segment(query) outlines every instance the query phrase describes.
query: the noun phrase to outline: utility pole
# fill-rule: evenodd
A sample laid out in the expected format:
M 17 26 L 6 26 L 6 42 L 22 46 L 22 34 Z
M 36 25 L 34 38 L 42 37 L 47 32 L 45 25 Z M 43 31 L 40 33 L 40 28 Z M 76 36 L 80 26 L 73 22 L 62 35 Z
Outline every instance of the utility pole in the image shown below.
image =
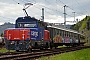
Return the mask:
M 75 21 L 75 12 L 71 12 L 74 13 L 74 23 Z
M 43 22 L 44 20 L 44 8 L 42 8 L 42 17 L 41 15 Z
M 66 8 L 67 6 L 65 4 L 64 9 L 64 26 L 66 29 Z

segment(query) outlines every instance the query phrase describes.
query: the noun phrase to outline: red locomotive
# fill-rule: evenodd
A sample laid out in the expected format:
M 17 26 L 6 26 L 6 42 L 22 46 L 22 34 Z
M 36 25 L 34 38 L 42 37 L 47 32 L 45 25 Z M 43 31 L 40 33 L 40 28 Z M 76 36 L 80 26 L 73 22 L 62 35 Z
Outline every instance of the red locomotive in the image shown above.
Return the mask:
M 46 27 L 44 22 L 38 20 L 30 17 L 21 17 L 16 20 L 15 28 L 9 28 L 4 31 L 4 36 L 6 43 L 6 48 L 9 50 L 17 50 L 15 51 L 22 50 L 31 50 L 33 48 L 49 48 L 50 46 L 50 32 L 44 27 Z

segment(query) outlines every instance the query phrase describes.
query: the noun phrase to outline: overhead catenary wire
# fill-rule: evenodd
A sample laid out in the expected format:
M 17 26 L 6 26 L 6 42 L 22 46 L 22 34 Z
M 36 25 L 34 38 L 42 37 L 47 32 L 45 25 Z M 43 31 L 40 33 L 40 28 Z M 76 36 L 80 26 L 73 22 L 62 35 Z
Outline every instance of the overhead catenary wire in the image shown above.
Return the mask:
M 19 0 L 22 2 L 26 3 L 27 2 L 31 2 L 31 0 Z M 66 5 L 63 1 L 59 0 L 56 0 L 54 1 L 58 1 L 65 5 Z M 74 9 L 69 6 L 67 7 L 69 8 L 73 11 L 70 13 L 74 12 Z M 81 15 L 83 13 L 77 13 L 75 10 L 76 14 L 80 14 Z M 46 0 L 45 1 L 49 3 L 51 3 Z M 47 8 L 48 7 L 43 6 L 43 7 Z M 67 15 L 72 17 L 72 16 L 67 14 Z M 36 1 L 34 0 L 33 1 L 36 3 Z M 15 0 L 13 1 L 17 2 Z M 48 9 L 50 9 L 49 7 Z M 56 11 L 58 11 L 57 9 Z M 53 9 L 52 8 L 52 10 L 53 10 Z M 54 9 L 54 11 L 55 11 L 55 10 Z M 61 13 L 61 12 L 60 11 L 60 13 Z
M 15 0 L 13 0 L 14 2 L 19 4 L 21 3 L 19 3 Z
M 42 5 L 38 4 L 38 5 L 50 10 L 57 11 L 58 13 L 62 13 L 63 14 L 62 12 L 52 9 Z M 54 16 L 54 14 L 49 12 L 45 10 L 45 12 L 52 15 L 53 14 Z M 34 7 L 39 9 L 40 10 L 42 9 L 38 7 L 36 7 L 34 5 Z M 21 1 L 24 2 L 25 4 L 25 1 Z M 28 0 L 26 0 L 26 1 L 27 1 Z
M 62 13 L 63 15 L 63 12 L 60 12 L 60 10 L 53 9 L 40 4 L 38 4 L 38 5 L 50 10 L 55 11 L 58 13 Z M 28 1 L 32 2 L 30 0 L 27 0 L 23 1 L 21 1 L 25 3 L 25 1 L 29 2 Z M 46 0 L 45 1 L 49 3 L 51 3 Z M 67 15 L 73 17 L 71 15 L 67 14 Z M 49 12 L 48 12 L 48 13 L 52 14 Z M 64 4 L 63 1 L 62 3 Z M 60 1 L 61 0 L 59 0 L 59 1 Z M 35 2 L 36 2 L 36 1 L 35 0 Z M 46 13 L 47 13 L 47 12 L 46 11 Z
M 38 4 L 38 5 L 50 10 L 56 11 L 56 12 L 64 14 L 62 13 L 64 12 L 61 12 L 55 9 L 50 8 L 40 4 Z M 45 9 L 45 12 L 49 14 L 53 15 L 55 15 L 51 13 L 46 11 Z M 71 15 L 67 14 L 66 15 L 73 17 Z M 39 7 L 35 7 L 37 8 L 41 10 Z M 50 2 L 47 1 L 49 4 Z M 27 1 L 29 0 L 25 0 Z M 24 0 L 23 2 L 25 2 Z M 63 4 L 64 4 L 64 3 L 63 2 Z M 46 1 L 46 0 L 45 0 L 45 1 Z
M 51 8 L 48 6 L 47 6 L 41 4 L 37 4 L 40 6 L 44 8 L 45 8 L 45 12 L 52 15 L 53 14 L 54 16 L 54 13 L 52 13 L 49 11 L 48 13 L 47 9 L 50 10 L 54 12 L 57 12 L 59 15 L 59 13 L 63 14 L 64 13 L 59 10 Z M 78 12 L 74 10 L 74 9 L 69 6 L 67 8 L 71 9 L 73 11 L 70 13 L 75 12 L 76 14 L 80 14 L 81 13 L 76 13 Z M 31 0 L 18 0 L 23 3 L 30 2 L 31 2 Z M 57 1 L 54 3 L 58 4 L 56 2 L 59 1 L 60 2 L 64 5 L 67 5 L 65 3 L 60 0 L 54 0 Z M 72 15 L 71 15 L 66 12 L 67 14 L 67 16 L 72 17 L 74 16 Z M 42 9 L 40 7 L 36 7 L 36 6 L 34 7 L 40 10 Z M 47 2 L 51 4 L 52 3 L 47 0 L 44 0 Z M 35 0 L 32 1 L 34 2 L 38 3 L 35 1 Z M 35 12 L 34 11 L 34 13 L 35 13 Z M 57 14 L 55 14 L 55 15 L 56 15 Z
M 76 1 L 79 6 L 80 4 L 80 6 L 84 11 L 88 13 L 86 9 L 84 9 L 80 3 L 76 0 L 74 1 Z
M 84 13 L 78 12 L 69 6 L 67 4 L 68 8 L 70 9 L 74 12 L 76 12 L 76 14 L 81 15 L 85 14 Z M 66 5 L 65 3 L 60 0 L 55 0 L 58 1 L 64 5 Z M 80 5 L 77 1 L 76 2 Z M 84 10 L 87 12 L 85 9 Z M 81 7 L 82 7 L 82 6 L 81 5 Z

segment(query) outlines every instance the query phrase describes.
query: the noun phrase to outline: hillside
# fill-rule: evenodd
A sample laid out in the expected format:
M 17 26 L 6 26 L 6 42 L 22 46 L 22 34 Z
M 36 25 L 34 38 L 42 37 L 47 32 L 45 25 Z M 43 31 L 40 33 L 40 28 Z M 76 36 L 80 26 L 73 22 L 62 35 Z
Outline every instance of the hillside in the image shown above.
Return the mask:
M 90 45 L 90 29 L 87 28 L 90 28 L 90 26 L 89 26 L 90 22 L 90 16 L 86 16 L 86 17 L 77 23 L 71 26 L 71 30 L 72 29 L 76 30 L 80 32 L 84 35 L 86 36 L 86 43 L 87 41 Z M 89 23 L 88 25 L 87 23 L 88 23 Z
M 14 28 L 15 26 L 15 25 L 9 22 L 7 23 L 2 24 L 4 25 L 0 25 L 0 34 L 4 32 L 5 29 L 10 28 Z
M 90 16 L 86 16 L 84 19 L 75 24 L 71 26 L 71 29 L 78 30 L 76 31 L 81 31 L 85 29 L 87 29 L 87 23 L 90 19 Z

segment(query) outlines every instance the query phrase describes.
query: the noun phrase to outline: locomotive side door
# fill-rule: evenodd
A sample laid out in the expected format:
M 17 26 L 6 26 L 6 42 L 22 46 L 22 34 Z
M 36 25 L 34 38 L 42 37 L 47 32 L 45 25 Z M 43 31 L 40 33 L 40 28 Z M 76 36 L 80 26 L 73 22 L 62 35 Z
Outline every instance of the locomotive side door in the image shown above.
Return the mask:
M 40 39 L 43 40 L 44 36 L 44 25 L 42 21 L 39 21 L 38 24 L 38 26 L 40 34 Z

